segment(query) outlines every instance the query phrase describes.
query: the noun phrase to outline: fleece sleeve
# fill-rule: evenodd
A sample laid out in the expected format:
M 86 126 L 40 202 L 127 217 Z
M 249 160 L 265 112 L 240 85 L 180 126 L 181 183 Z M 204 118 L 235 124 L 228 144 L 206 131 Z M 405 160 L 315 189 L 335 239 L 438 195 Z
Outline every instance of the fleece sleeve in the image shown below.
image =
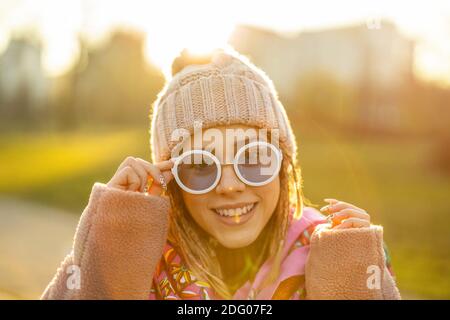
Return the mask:
M 153 273 L 160 259 L 167 236 L 169 203 L 167 198 L 111 188 L 97 182 L 93 187 L 88 204 L 82 214 L 76 230 L 72 251 L 64 260 L 42 295 L 41 299 L 147 299 L 151 288 Z
M 306 274 L 305 284 L 308 299 L 400 299 L 400 294 L 394 280 L 386 266 L 386 258 L 383 246 L 383 230 L 382 226 L 371 225 L 370 227 L 345 229 L 340 230 L 324 228 L 318 228 L 311 237 L 310 250 L 305 270 Z

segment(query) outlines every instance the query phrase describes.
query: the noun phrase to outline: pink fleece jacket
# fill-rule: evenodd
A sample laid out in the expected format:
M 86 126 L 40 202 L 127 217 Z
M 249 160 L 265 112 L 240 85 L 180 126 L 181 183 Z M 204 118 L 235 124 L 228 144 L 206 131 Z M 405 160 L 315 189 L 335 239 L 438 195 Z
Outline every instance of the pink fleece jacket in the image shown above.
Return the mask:
M 152 284 L 153 274 L 160 260 L 167 239 L 169 203 L 168 198 L 110 188 L 103 184 L 95 183 L 88 204 L 81 217 L 76 232 L 72 251 L 64 260 L 40 299 L 148 299 Z M 383 246 L 383 228 L 373 225 L 367 228 L 339 230 L 321 229 L 311 235 L 310 248 L 305 268 L 305 286 L 307 299 L 400 299 L 400 294 L 392 277 L 386 268 Z M 378 284 L 371 278 L 378 272 L 381 279 Z M 78 285 L 71 285 L 74 275 L 77 276 Z

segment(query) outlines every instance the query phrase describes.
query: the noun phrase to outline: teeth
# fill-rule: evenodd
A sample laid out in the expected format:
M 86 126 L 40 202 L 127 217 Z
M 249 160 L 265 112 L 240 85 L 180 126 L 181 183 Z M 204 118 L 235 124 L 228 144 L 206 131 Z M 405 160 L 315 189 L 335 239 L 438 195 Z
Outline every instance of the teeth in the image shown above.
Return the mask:
M 222 216 L 235 217 L 237 217 L 243 215 L 249 212 L 253 208 L 254 204 L 250 204 L 241 208 L 225 209 L 216 209 L 214 210 Z

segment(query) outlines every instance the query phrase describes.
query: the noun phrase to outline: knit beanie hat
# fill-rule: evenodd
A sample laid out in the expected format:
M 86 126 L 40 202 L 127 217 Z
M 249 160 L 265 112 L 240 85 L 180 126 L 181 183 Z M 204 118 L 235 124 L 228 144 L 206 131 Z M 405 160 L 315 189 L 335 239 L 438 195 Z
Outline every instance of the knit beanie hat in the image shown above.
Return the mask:
M 230 48 L 214 50 L 210 57 L 210 62 L 205 64 L 192 64 L 185 66 L 168 81 L 155 102 L 153 108 L 151 129 L 151 146 L 153 163 L 171 159 L 171 150 L 183 141 L 171 141 L 172 133 L 178 129 L 186 129 L 190 134 L 194 133 L 196 123 L 201 122 L 203 129 L 219 126 L 237 124 L 252 126 L 258 129 L 265 129 L 269 132 L 274 129 L 278 129 L 279 146 L 285 155 L 295 159 L 296 151 L 296 142 L 284 108 L 279 99 L 273 84 L 266 74 L 255 66 L 245 57 Z

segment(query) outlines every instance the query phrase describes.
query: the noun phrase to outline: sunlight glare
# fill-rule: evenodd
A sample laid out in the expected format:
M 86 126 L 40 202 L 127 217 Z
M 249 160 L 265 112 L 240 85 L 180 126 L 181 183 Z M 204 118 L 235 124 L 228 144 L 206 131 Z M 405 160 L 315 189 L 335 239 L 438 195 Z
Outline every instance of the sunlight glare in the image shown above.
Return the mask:
M 163 70 L 166 75 L 170 72 L 171 63 L 174 57 L 178 54 L 185 48 L 194 53 L 204 53 L 216 48 L 225 46 L 235 24 L 230 13 L 224 9 L 216 14 L 208 15 L 201 8 L 208 9 L 211 3 L 203 1 L 192 2 L 177 2 L 178 10 L 170 10 L 164 7 L 152 8 L 162 13 L 159 17 L 154 17 L 145 27 L 147 35 L 146 51 L 146 55 L 149 60 Z M 198 8 L 192 6 L 197 3 Z
M 333 28 L 358 23 L 373 16 L 392 21 L 405 36 L 416 41 L 418 46 L 415 56 L 415 71 L 419 76 L 427 78 L 443 79 L 450 83 L 450 69 L 449 65 L 450 47 L 447 40 L 450 36 L 449 21 L 450 3 L 446 0 L 432 0 L 407 3 L 399 1 L 380 0 L 376 2 L 368 0 L 346 0 L 336 3 L 320 0 L 315 2 L 282 0 L 250 0 L 246 1 L 232 0 L 225 1 L 217 0 L 171 0 L 159 1 L 123 0 L 48 0 L 15 2 L 11 1 L 8 5 L 0 6 L 7 9 L 8 14 L 0 14 L 0 52 L 4 50 L 13 32 L 30 25 L 42 35 L 44 44 L 43 63 L 45 71 L 50 75 L 64 74 L 76 60 L 79 52 L 78 35 L 82 35 L 92 43 L 99 42 L 105 35 L 119 27 L 130 28 L 145 32 L 146 41 L 144 51 L 146 59 L 167 73 L 174 57 L 184 48 L 196 53 L 203 53 L 212 49 L 225 46 L 234 27 L 239 24 L 255 25 L 276 32 L 289 32 L 293 34 L 302 31 Z

